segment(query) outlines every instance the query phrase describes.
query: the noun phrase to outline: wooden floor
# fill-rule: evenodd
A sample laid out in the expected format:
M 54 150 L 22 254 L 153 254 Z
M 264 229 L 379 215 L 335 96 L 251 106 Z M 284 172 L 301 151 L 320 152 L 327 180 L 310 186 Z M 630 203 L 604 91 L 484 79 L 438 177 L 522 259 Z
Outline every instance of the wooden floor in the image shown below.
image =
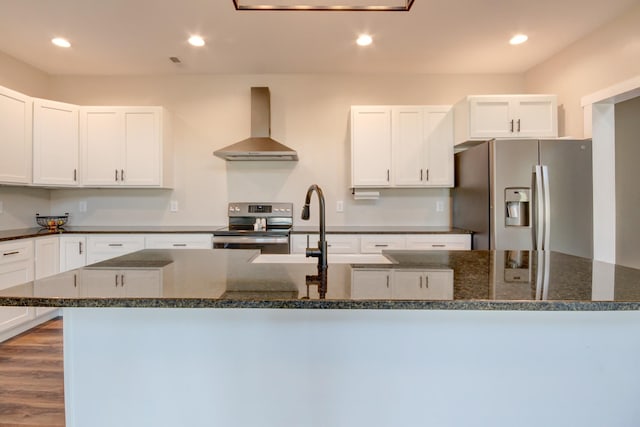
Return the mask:
M 65 425 L 64 412 L 63 350 L 62 335 L 62 319 L 58 318 L 43 324 L 25 333 L 0 344 L 0 427 L 32 427 L 39 426 L 56 427 Z

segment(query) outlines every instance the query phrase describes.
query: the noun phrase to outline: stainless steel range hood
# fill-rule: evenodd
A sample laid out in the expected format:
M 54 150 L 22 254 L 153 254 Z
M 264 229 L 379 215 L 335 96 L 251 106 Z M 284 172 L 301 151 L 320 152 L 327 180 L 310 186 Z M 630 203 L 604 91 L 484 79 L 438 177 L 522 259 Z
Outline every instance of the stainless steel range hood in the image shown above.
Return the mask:
M 216 151 L 213 154 L 228 161 L 297 161 L 298 157 L 297 152 L 271 138 L 270 119 L 270 93 L 268 87 L 251 87 L 251 137 Z

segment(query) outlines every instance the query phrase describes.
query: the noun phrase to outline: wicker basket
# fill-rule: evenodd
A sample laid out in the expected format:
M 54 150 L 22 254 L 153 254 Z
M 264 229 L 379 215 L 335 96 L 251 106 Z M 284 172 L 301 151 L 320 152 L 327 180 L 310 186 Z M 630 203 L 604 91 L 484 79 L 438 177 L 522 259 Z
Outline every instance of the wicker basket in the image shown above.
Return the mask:
M 57 230 L 61 228 L 66 224 L 68 220 L 69 214 L 67 213 L 63 216 L 41 216 L 36 212 L 36 220 L 37 224 L 44 228 L 46 228 L 52 231 Z

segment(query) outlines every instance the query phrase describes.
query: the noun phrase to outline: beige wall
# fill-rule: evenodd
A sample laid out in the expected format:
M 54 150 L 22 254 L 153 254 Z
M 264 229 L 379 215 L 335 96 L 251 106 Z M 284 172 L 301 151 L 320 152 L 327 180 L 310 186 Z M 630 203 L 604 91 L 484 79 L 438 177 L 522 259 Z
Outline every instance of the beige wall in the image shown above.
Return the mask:
M 50 80 L 49 75 L 14 58 L 0 51 L 0 86 L 4 86 L 16 91 L 32 96 L 44 98 L 48 97 L 48 92 Z
M 583 114 L 580 102 L 582 97 L 633 77 L 640 75 L 640 4 L 611 22 L 570 46 L 551 58 L 525 73 L 525 88 L 528 93 L 557 93 L 561 107 L 559 120 L 560 136 L 583 137 Z
M 448 189 L 387 190 L 378 201 L 353 201 L 350 191 L 349 107 L 353 104 L 451 104 L 469 93 L 515 93 L 523 91 L 523 76 L 494 75 L 201 75 L 197 76 L 134 77 L 52 77 L 50 91 L 54 99 L 84 105 L 163 105 L 172 113 L 175 149 L 175 190 L 52 190 L 52 207 L 55 212 L 71 212 L 76 225 L 123 224 L 174 224 L 221 225 L 226 223 L 226 205 L 228 201 L 290 201 L 299 211 L 308 185 L 316 183 L 323 188 L 327 201 L 327 219 L 329 224 L 367 225 L 386 224 L 449 225 L 449 193 Z M 226 162 L 212 155 L 214 150 L 248 137 L 250 130 L 250 86 L 269 86 L 271 91 L 273 137 L 297 150 L 300 162 Z M 169 213 L 169 200 L 177 200 L 181 209 L 176 213 Z M 88 212 L 80 213 L 77 209 L 79 200 L 87 200 Z M 344 213 L 337 213 L 335 209 L 337 200 L 344 200 Z M 436 201 L 445 201 L 445 212 L 436 212 Z

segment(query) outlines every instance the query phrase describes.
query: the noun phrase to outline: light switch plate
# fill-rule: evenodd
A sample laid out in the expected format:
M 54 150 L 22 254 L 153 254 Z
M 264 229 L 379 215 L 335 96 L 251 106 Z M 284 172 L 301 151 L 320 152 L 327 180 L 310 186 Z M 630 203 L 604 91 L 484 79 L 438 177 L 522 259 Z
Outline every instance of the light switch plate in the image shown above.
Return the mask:
M 439 212 L 444 212 L 444 202 L 442 201 L 437 201 L 436 204 L 436 211 Z
M 170 202 L 170 211 L 173 212 L 177 212 L 179 208 L 178 207 L 178 202 L 177 200 L 173 200 L 171 201 Z
M 79 212 L 86 212 L 87 210 L 87 202 L 83 200 L 79 202 Z
M 338 200 L 336 204 L 336 212 L 344 212 L 344 202 L 342 200 Z

